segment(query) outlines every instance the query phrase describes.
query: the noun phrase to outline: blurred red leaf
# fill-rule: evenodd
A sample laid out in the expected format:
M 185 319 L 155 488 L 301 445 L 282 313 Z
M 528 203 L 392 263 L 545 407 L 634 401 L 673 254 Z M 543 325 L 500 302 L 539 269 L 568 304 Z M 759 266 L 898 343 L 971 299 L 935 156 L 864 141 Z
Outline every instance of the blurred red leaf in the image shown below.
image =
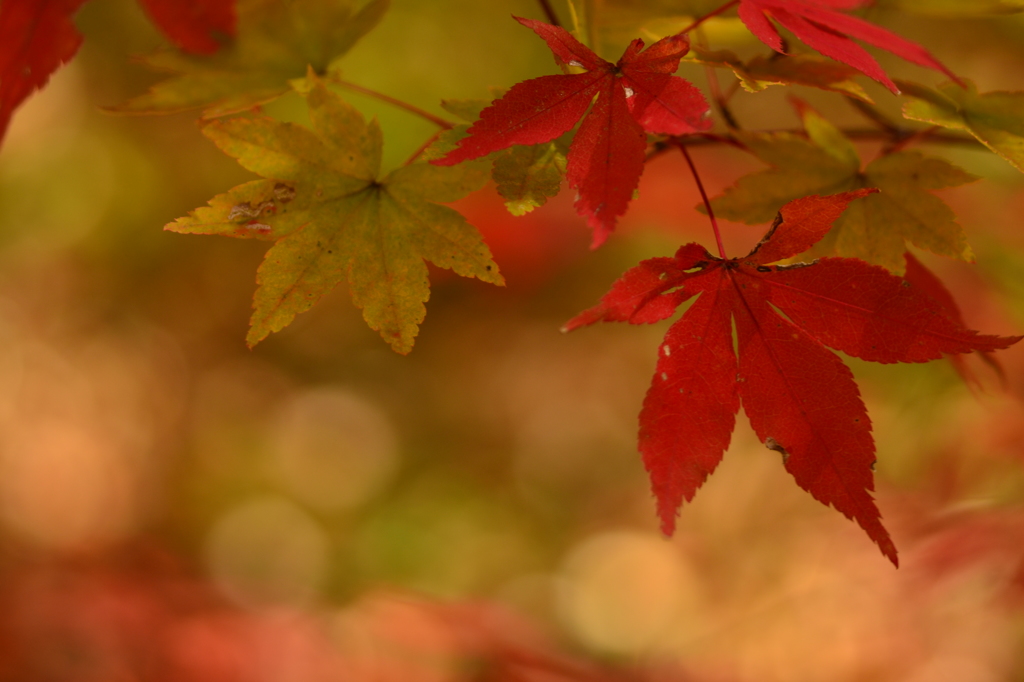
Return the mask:
M 1024 597 L 1024 545 L 1019 541 L 1024 535 L 1024 512 L 1018 507 L 994 507 L 990 508 L 965 508 L 950 511 L 934 518 L 915 534 L 913 553 L 915 570 L 930 581 L 939 581 L 956 577 L 974 570 L 988 570 L 1001 602 L 1005 605 L 1020 606 Z
M 432 164 L 451 165 L 515 145 L 541 144 L 562 135 L 583 119 L 567 154 L 567 180 L 579 192 L 575 207 L 594 231 L 592 248 L 602 244 L 631 200 L 644 167 L 647 132 L 680 135 L 709 129 L 708 106 L 698 89 L 683 79 L 672 76 L 689 47 L 688 37 L 681 35 L 668 36 L 645 49 L 642 39 L 633 40 L 615 65 L 602 59 L 560 27 L 517 17 L 518 22 L 536 31 L 562 63 L 586 69 L 586 73 L 546 76 L 517 83 L 501 98 L 486 108 L 457 148 Z
M 13 112 L 32 92 L 43 87 L 56 69 L 74 56 L 82 42 L 82 37 L 73 24 L 72 17 L 85 0 L 4 0 L 0 5 L 0 141 L 2 141 Z
M 221 47 L 217 37 L 234 37 L 236 24 L 235 0 L 138 0 L 153 21 L 170 40 L 183 50 L 194 53 L 209 54 L 216 52 Z
M 773 19 L 796 36 L 808 46 L 829 57 L 853 67 L 898 94 L 899 90 L 873 57 L 850 38 L 855 38 L 892 53 L 915 64 L 940 71 L 959 83 L 959 78 L 921 46 L 887 30 L 858 18 L 838 11 L 854 9 L 865 4 L 865 0 L 740 0 L 739 15 L 750 31 L 768 46 L 781 53 L 785 52 L 781 36 L 769 19 Z
M 980 336 L 949 317 L 942 305 L 884 269 L 853 258 L 828 258 L 808 264 L 769 266 L 773 262 L 801 253 L 820 240 L 851 201 L 878 190 L 864 189 L 823 197 L 813 196 L 789 202 L 765 237 L 746 258 L 722 260 L 695 243 L 682 246 L 673 258 L 651 258 L 626 273 L 599 304 L 566 323 L 566 331 L 599 321 L 655 322 L 670 317 L 684 301 L 699 295 L 680 320 L 671 326 L 659 351 L 658 365 L 640 415 L 639 446 L 651 478 L 664 533 L 672 534 L 681 501 L 690 500 L 719 462 L 729 444 L 740 402 L 761 442 L 782 455 L 785 466 L 800 487 L 857 522 L 895 565 L 896 551 L 872 497 L 875 451 L 870 422 L 850 370 L 826 346 L 865 360 L 886 363 L 928 361 L 949 353 L 1005 348 L 1022 337 Z M 732 347 L 734 322 L 739 352 Z
M 51 76 L 60 66 L 73 58 L 84 39 L 73 24 L 72 17 L 86 0 L 3 0 L 0 4 L 0 143 L 2 141 L 14 110 L 34 91 L 45 86 Z M 218 35 L 233 36 L 236 22 L 235 0 L 138 0 L 161 30 L 176 44 L 184 50 L 197 53 L 213 53 L 219 48 Z
M 936 275 L 929 270 L 911 253 L 907 251 L 905 255 L 906 268 L 904 276 L 906 280 L 923 292 L 930 296 L 942 306 L 948 316 L 959 324 L 964 325 L 962 314 L 951 293 Z M 964 355 L 957 354 L 948 357 L 951 363 L 956 371 L 967 384 L 977 387 L 981 387 L 981 382 L 967 365 Z M 992 352 L 982 351 L 978 354 L 997 374 L 1005 382 L 1005 377 L 1002 366 Z
M 269 680 L 300 680 L 304 682 L 383 682 L 387 681 L 452 682 L 465 679 L 469 669 L 480 682 L 644 682 L 699 679 L 672 668 L 647 669 L 615 666 L 561 651 L 528 620 L 493 602 L 444 602 L 407 595 L 376 593 L 363 595 L 342 610 L 298 609 L 282 605 L 244 608 L 229 604 L 209 582 L 188 574 L 177 558 L 152 545 L 135 545 L 110 554 L 0 562 L 0 680 L 15 682 L 38 680 L 184 682 L 257 682 Z

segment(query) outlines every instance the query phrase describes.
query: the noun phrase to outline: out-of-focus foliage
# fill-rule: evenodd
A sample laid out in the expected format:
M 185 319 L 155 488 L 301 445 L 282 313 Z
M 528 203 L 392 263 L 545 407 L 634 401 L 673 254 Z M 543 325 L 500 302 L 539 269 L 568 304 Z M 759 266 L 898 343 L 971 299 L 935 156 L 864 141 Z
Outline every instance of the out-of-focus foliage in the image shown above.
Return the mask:
M 254 178 L 199 134 L 191 117 L 114 118 L 99 111 L 147 89 L 154 76 L 126 62 L 126 55 L 151 53 L 162 41 L 135 2 L 88 2 L 75 20 L 86 39 L 77 59 L 17 112 L 0 154 L 0 669 L 3 680 L 389 680 L 688 680 L 707 681 L 1002 680 L 1021 676 L 1024 503 L 1024 354 L 1003 354 L 1006 388 L 985 364 L 966 358 L 984 386 L 973 396 L 947 364 L 881 368 L 850 360 L 876 428 L 878 505 L 902 553 L 896 572 L 855 526 L 790 484 L 775 452 L 767 452 L 745 428 L 736 431 L 728 457 L 681 516 L 672 542 L 658 533 L 646 477 L 635 452 L 636 419 L 665 326 L 559 335 L 557 328 L 638 259 L 667 254 L 684 241 L 709 242 L 709 229 L 683 160 L 666 155 L 650 162 L 616 240 L 594 255 L 567 191 L 520 218 L 511 218 L 496 190 L 472 195 L 456 205 L 480 229 L 509 285 L 504 289 L 432 271 L 431 309 L 410 356 L 397 356 L 366 326 L 344 287 L 250 352 L 244 344 L 257 268 L 267 243 L 181 236 L 160 229 L 223 190 Z M 438 98 L 488 99 L 489 89 L 551 72 L 550 53 L 507 15 L 543 18 L 535 2 L 395 1 L 388 15 L 338 63 L 345 77 L 444 116 Z M 970 237 L 978 265 L 921 255 L 952 289 L 970 327 L 1008 334 L 1024 324 L 1020 172 L 990 152 L 955 143 L 926 151 L 987 180 L 936 192 Z M 1023 24 L 1019 15 L 952 20 L 921 14 L 907 27 L 879 2 L 870 19 L 908 32 L 985 91 L 1021 89 Z M 716 2 L 584 2 L 606 57 Z M 437 127 L 376 101 L 337 91 L 389 133 L 381 165 L 391 169 L 407 159 Z M 801 124 L 776 86 L 754 94 L 738 89 L 731 107 L 739 121 L 797 130 Z M 711 195 L 764 166 L 739 150 L 692 149 Z M 808 88 L 799 93 L 844 130 L 866 123 L 837 95 Z M 727 252 L 747 253 L 764 229 L 723 223 Z M 289 94 L 266 108 L 277 117 L 308 125 L 302 98 Z M 862 78 L 863 88 L 895 121 L 903 102 Z M 767 50 L 716 23 L 744 61 Z M 705 89 L 704 68 L 685 63 L 679 73 Z M 852 136 L 858 155 L 870 164 L 878 145 Z M 905 78 L 923 71 L 880 58 L 887 71 Z
M 947 128 L 969 132 L 987 147 L 1004 158 L 1020 170 L 1024 170 L 1024 93 L 1018 92 L 996 92 L 978 93 L 974 85 L 970 83 L 966 89 L 948 85 L 934 91 L 918 86 L 908 88 L 908 94 L 915 98 L 905 105 L 904 114 L 907 118 L 930 123 Z
M 825 195 L 863 187 L 878 188 L 878 192 L 853 205 L 840 217 L 825 239 L 812 250 L 813 255 L 836 255 L 859 258 L 897 272 L 903 271 L 903 256 L 909 244 L 946 256 L 972 261 L 973 255 L 962 227 L 956 221 L 953 212 L 933 191 L 966 184 L 977 178 L 941 158 L 929 158 L 916 151 L 903 151 L 886 154 L 864 165 L 854 144 L 826 119 L 799 100 L 797 106 L 804 128 L 803 134 L 779 133 L 741 133 L 739 139 L 759 158 L 773 167 L 741 178 L 712 204 L 715 213 L 728 219 L 753 224 L 769 222 L 787 201 L 811 194 Z
M 844 93 L 865 101 L 871 102 L 861 85 L 852 79 L 857 74 L 856 70 L 838 62 L 813 54 L 798 54 L 783 56 L 776 53 L 770 56 L 757 55 L 745 62 L 730 50 L 711 50 L 697 46 L 691 53 L 694 61 L 707 65 L 730 68 L 739 80 L 742 87 L 751 92 L 759 92 L 773 84 L 797 84 Z
M 123 113 L 159 113 L 204 108 L 203 116 L 211 118 L 239 112 L 268 102 L 291 90 L 290 81 L 303 78 L 309 68 L 322 74 L 335 69 L 345 53 L 380 21 L 389 5 L 388 0 L 374 0 L 359 8 L 349 1 L 325 3 L 319 0 L 299 0 L 286 4 L 261 0 L 239 0 L 239 40 L 213 55 L 192 55 L 170 50 L 161 51 L 145 58 L 144 63 L 154 70 L 172 74 L 171 78 L 154 85 L 149 92 L 111 109 Z

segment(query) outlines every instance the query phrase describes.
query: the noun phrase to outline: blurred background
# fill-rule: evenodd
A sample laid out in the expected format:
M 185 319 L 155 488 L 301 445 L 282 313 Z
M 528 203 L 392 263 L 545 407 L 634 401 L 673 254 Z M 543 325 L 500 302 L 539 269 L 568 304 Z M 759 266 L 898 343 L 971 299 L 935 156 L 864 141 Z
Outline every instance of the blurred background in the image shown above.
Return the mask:
M 878 447 L 877 500 L 902 556 L 896 571 L 858 527 L 800 490 L 741 418 L 725 461 L 681 514 L 675 538 L 662 538 L 636 444 L 637 416 L 666 326 L 603 325 L 562 336 L 559 325 L 596 302 L 620 273 L 643 258 L 670 254 L 683 242 L 713 240 L 682 160 L 659 156 L 645 171 L 637 201 L 610 242 L 595 253 L 568 191 L 525 218 L 511 218 L 491 187 L 456 204 L 486 237 L 509 284 L 500 289 L 434 269 L 427 318 L 410 356 L 395 355 L 365 324 L 343 287 L 251 352 L 244 345 L 256 270 L 266 243 L 164 233 L 162 226 L 251 176 L 199 135 L 193 113 L 153 118 L 118 118 L 100 111 L 143 91 L 158 78 L 128 60 L 163 44 L 134 1 L 93 0 L 76 17 L 86 41 L 77 58 L 16 113 L 0 161 L 0 680 L 352 681 L 545 680 L 885 680 L 981 682 L 1024 678 L 1024 349 L 999 353 L 1006 379 L 969 357 L 981 386 L 967 386 L 948 364 L 878 366 L 850 360 L 875 425 Z M 394 0 L 391 12 L 344 60 L 344 77 L 440 114 L 439 99 L 487 98 L 488 90 L 554 71 L 547 47 L 508 16 L 544 17 L 537 2 Z M 970 327 L 1006 335 L 1024 330 L 1024 194 L 1021 174 L 990 152 L 929 147 L 985 179 L 941 194 L 957 213 L 978 256 L 976 266 L 920 255 L 952 288 Z M 1024 18 L 972 16 L 980 9 L 1009 3 L 885 0 L 868 17 L 924 44 L 983 90 L 1024 90 Z M 594 0 L 590 17 L 601 56 L 616 60 L 627 40 L 678 25 L 717 2 Z M 435 131 L 430 124 L 368 98 L 344 94 L 385 130 L 385 166 L 399 164 Z M 734 97 L 735 115 L 752 129 L 796 128 L 783 87 Z M 762 165 L 736 150 L 706 145 L 693 153 L 712 194 Z M 799 94 L 842 126 L 865 123 L 839 96 L 798 88 Z M 712 44 L 752 54 L 765 51 L 728 19 L 707 26 Z M 745 254 L 766 228 L 726 223 L 726 247 Z M 878 55 L 889 73 L 934 85 L 938 76 Z M 290 95 L 266 108 L 274 116 L 302 121 L 302 99 Z M 898 120 L 900 100 L 860 78 L 882 108 Z M 706 88 L 705 70 L 689 64 L 679 74 Z

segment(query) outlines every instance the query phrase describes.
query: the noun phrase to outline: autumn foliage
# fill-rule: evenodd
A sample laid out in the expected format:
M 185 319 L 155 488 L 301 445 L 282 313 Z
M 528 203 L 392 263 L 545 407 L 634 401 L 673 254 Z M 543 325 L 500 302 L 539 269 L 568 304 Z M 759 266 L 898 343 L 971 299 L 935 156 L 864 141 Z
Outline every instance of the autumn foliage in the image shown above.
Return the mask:
M 457 148 L 432 163 L 447 166 L 513 146 L 546 143 L 569 131 L 583 118 L 567 154 L 566 180 L 578 193 L 576 208 L 594 230 L 593 247 L 600 246 L 614 227 L 617 218 L 625 213 L 642 174 L 647 144 L 645 133 L 683 135 L 711 129 L 707 104 L 699 90 L 685 80 L 672 76 L 690 45 L 685 35 L 669 36 L 645 49 L 642 39 L 633 41 L 615 65 L 603 60 L 561 28 L 519 17 L 515 18 L 543 38 L 561 64 L 587 70 L 579 74 L 547 76 L 517 84 L 507 94 L 481 112 L 479 121 L 471 126 Z
M 599 321 L 624 321 L 636 324 L 663 321 L 694 294 L 700 297 L 671 328 L 659 350 L 659 362 L 640 415 L 640 449 L 652 480 L 664 532 L 673 533 L 677 508 L 692 496 L 718 464 L 727 446 L 741 401 L 755 432 L 768 448 L 781 453 L 784 465 L 803 489 L 856 521 L 895 564 L 896 551 L 870 495 L 875 458 L 869 419 L 850 371 L 825 346 L 874 363 L 923 362 L 951 354 L 1005 348 L 1021 339 L 977 335 L 949 316 L 942 304 L 906 280 L 856 259 L 826 258 L 810 263 L 768 265 L 805 251 L 821 239 L 848 204 L 876 190 L 861 190 L 826 197 L 810 196 L 786 204 L 765 238 L 745 258 L 719 259 L 697 244 L 684 245 L 674 257 L 648 260 L 626 273 L 599 305 L 568 321 L 566 331 Z M 733 323 L 739 349 L 733 351 Z
M 892 53 L 912 63 L 941 72 L 956 82 L 960 80 L 924 48 L 894 33 L 843 12 L 867 5 L 867 0 L 740 0 L 738 9 L 739 17 L 752 33 L 776 52 L 785 53 L 784 41 L 773 21 L 787 29 L 808 46 L 825 55 L 850 66 L 882 84 L 895 94 L 899 94 L 899 88 L 885 73 L 872 56 L 852 39 L 857 39 Z
M 928 148 L 935 140 L 990 151 L 1024 171 L 1024 92 L 982 92 L 918 44 L 870 21 L 867 0 L 732 0 L 695 15 L 671 32 L 650 30 L 628 43 L 615 63 L 596 53 L 585 12 L 594 4 L 570 0 L 564 17 L 539 2 L 538 19 L 515 16 L 526 41 L 541 38 L 554 57 L 553 70 L 467 101 L 436 93 L 445 114 L 431 113 L 389 94 L 361 87 L 340 60 L 388 14 L 388 0 L 189 0 L 140 0 L 140 5 L 173 46 L 142 59 L 163 79 L 108 111 L 118 114 L 154 114 L 198 110 L 201 134 L 257 178 L 227 189 L 163 229 L 182 234 L 218 235 L 270 243 L 258 268 L 247 342 L 252 348 L 344 284 L 366 323 L 398 354 L 412 352 L 438 268 L 501 287 L 506 280 L 484 236 L 452 204 L 493 183 L 512 214 L 539 210 L 565 186 L 575 193 L 573 209 L 591 231 L 591 248 L 611 248 L 651 162 L 671 154 L 683 157 L 690 174 L 678 178 L 679 186 L 696 186 L 709 224 L 707 244 L 685 243 L 673 255 L 646 259 L 627 271 L 595 305 L 566 322 L 564 332 L 599 322 L 660 323 L 678 315 L 655 350 L 657 365 L 639 413 L 639 450 L 650 478 L 663 533 L 673 535 L 682 503 L 691 501 L 729 448 L 741 406 L 761 444 L 777 454 L 800 488 L 857 523 L 894 565 L 898 551 L 874 498 L 876 451 L 871 420 L 852 372 L 837 353 L 875 363 L 921 363 L 948 357 L 967 379 L 965 356 L 975 352 L 999 372 L 995 354 L 1022 339 L 969 330 L 951 293 L 910 249 L 972 263 L 970 236 L 940 192 L 979 179 Z M 0 140 L 17 108 L 77 53 L 83 39 L 72 21 L 85 0 L 0 0 Z M 729 100 L 740 90 L 759 94 L 771 85 L 809 87 L 852 103 L 872 127 L 867 132 L 838 124 L 799 96 L 787 100 L 801 128 L 763 130 L 757 121 L 737 122 Z M 389 169 L 382 161 L 388 131 L 345 98 L 355 92 L 403 109 L 438 128 L 405 163 Z M 768 167 L 739 177 L 715 197 L 708 196 L 691 151 L 698 148 L 741 150 Z M 718 219 L 765 226 L 765 237 L 744 257 L 727 256 Z M 771 49 L 747 58 L 714 43 L 713 22 L 727 19 Z M 861 42 L 947 79 L 934 86 L 891 78 Z M 503 670 L 521 665 L 515 647 L 497 637 L 474 644 Z M 276 118 L 261 107 L 286 95 L 303 98 L 307 124 Z M 902 96 L 903 121 L 895 122 L 855 79 L 863 75 L 880 97 Z M 705 69 L 704 89 L 676 74 L 681 64 Z M 163 618 L 163 599 L 145 607 Z M 733 75 L 723 89 L 718 73 Z
M 44 87 L 52 73 L 64 63 L 72 59 L 81 45 L 82 37 L 74 27 L 72 17 L 86 0 L 5 0 L 0 7 L 0 98 L 0 140 L 2 140 L 13 111 L 35 90 Z M 141 4 L 171 41 L 187 52 L 206 54 L 216 52 L 222 43 L 218 40 L 233 37 L 235 26 L 235 9 L 233 0 L 140 0 Z

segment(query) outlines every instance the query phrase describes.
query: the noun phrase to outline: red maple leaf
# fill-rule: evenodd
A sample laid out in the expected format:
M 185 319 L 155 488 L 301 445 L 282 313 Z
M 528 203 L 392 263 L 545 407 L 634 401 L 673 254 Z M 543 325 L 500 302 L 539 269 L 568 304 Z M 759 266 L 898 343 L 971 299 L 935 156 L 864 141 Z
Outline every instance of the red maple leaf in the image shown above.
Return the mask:
M 920 291 L 932 297 L 944 310 L 951 319 L 963 327 L 964 323 L 962 314 L 952 294 L 937 276 L 929 270 L 911 253 L 904 253 L 906 265 L 904 277 L 909 283 Z M 955 370 L 972 389 L 982 389 L 982 383 L 967 364 L 965 354 L 949 355 L 949 359 Z M 1000 379 L 1005 382 L 1005 375 L 1001 364 L 992 352 L 982 351 L 978 353 L 982 361 L 990 367 Z
M 85 0 L 3 0 L 0 4 L 0 141 L 2 141 L 14 109 L 34 91 L 44 86 L 53 72 L 74 56 L 82 41 L 82 37 L 70 19 Z
M 825 197 L 809 196 L 786 204 L 767 235 L 749 255 L 738 259 L 719 259 L 694 242 L 681 247 L 673 257 L 648 259 L 624 274 L 598 304 L 566 323 L 566 331 L 599 321 L 655 322 L 670 317 L 685 300 L 700 296 L 668 331 L 659 350 L 657 368 L 640 415 L 639 448 L 651 477 L 663 531 L 671 535 L 682 500 L 690 500 L 721 459 L 729 443 L 741 401 L 757 437 L 768 447 L 782 453 L 784 464 L 799 486 L 858 523 L 894 563 L 897 554 L 872 497 L 875 451 L 869 419 L 850 371 L 826 346 L 861 359 L 885 363 L 929 361 L 948 353 L 1003 349 L 1023 337 L 980 336 L 949 317 L 938 302 L 884 269 L 853 258 L 825 258 L 810 264 L 767 265 L 804 251 L 822 238 L 850 201 L 877 190 L 865 189 Z M 734 350 L 733 322 L 736 328 L 738 350 Z
M 210 54 L 216 52 L 221 45 L 217 38 L 234 36 L 236 23 L 235 0 L 138 0 L 153 21 L 170 40 L 185 51 L 201 54 Z
M 547 142 L 570 130 L 589 110 L 574 138 L 567 156 L 567 180 L 579 192 L 575 207 L 594 230 L 592 248 L 602 244 L 620 216 L 624 214 L 637 186 L 645 163 L 646 132 L 679 135 L 709 130 L 708 105 L 700 91 L 684 79 L 672 75 L 690 46 L 685 34 L 666 37 L 644 50 L 643 40 L 633 40 L 616 64 L 605 61 L 563 29 L 539 21 L 513 17 L 539 35 L 562 63 L 586 69 L 585 73 L 546 76 L 517 83 L 503 97 L 486 108 L 457 148 L 433 164 L 451 165 L 515 145 L 529 145 Z
M 44 87 L 55 70 L 74 57 L 83 40 L 73 23 L 72 17 L 86 0 L 1 0 L 0 5 L 0 143 L 3 138 L 14 110 L 34 91 Z M 162 31 L 183 50 L 198 53 L 213 53 L 220 47 L 217 35 L 235 35 L 235 0 L 139 0 Z
M 865 4 L 865 0 L 740 0 L 739 16 L 751 32 L 767 45 L 778 52 L 785 53 L 782 37 L 769 19 L 773 19 L 810 47 L 824 55 L 853 67 L 898 94 L 899 90 L 871 55 L 850 38 L 856 38 L 876 47 L 886 50 L 912 63 L 940 71 L 959 84 L 959 78 L 921 46 L 887 30 L 856 17 L 836 11 L 854 9 Z

